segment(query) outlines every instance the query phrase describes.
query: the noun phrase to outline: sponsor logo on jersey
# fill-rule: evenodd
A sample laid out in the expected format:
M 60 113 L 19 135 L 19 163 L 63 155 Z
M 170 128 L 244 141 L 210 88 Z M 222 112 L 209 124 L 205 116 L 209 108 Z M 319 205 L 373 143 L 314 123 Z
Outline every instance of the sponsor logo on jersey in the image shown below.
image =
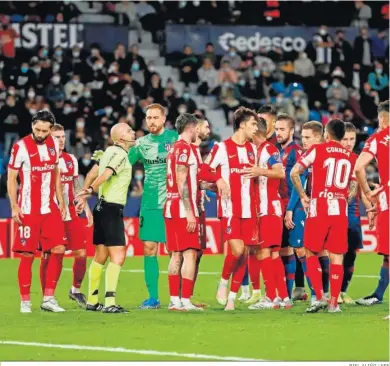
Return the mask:
M 73 181 L 73 178 L 75 177 L 71 176 L 67 176 L 61 175 L 61 182 L 69 182 Z
M 248 156 L 250 160 L 254 160 L 254 153 L 252 152 L 248 152 Z
M 231 234 L 232 230 L 230 226 L 226 228 L 226 232 L 229 236 Z
M 165 143 L 164 147 L 165 151 L 169 152 L 170 151 L 172 146 L 171 143 Z
M 231 174 L 235 173 L 238 174 L 242 174 L 244 173 L 244 169 L 235 168 L 231 168 L 230 171 Z
M 55 149 L 53 148 L 49 148 L 49 151 L 50 155 L 54 156 L 55 154 Z
M 56 165 L 52 164 L 46 164 L 43 166 L 33 166 L 32 169 L 33 173 L 34 171 L 41 172 L 46 172 L 54 170 Z
M 73 167 L 73 163 L 70 161 L 67 162 L 67 167 L 70 169 L 74 168 Z
M 184 153 L 180 155 L 178 159 L 179 162 L 186 162 L 188 159 L 188 155 L 185 153 Z
M 149 165 L 158 164 L 166 164 L 166 158 L 158 158 L 156 159 L 146 159 L 144 160 L 145 164 L 151 164 Z

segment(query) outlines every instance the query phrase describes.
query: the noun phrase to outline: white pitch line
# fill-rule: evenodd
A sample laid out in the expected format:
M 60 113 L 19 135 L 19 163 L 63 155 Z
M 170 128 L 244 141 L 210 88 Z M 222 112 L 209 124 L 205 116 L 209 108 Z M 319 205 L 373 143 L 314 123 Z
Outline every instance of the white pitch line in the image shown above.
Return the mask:
M 109 347 L 91 346 L 68 344 L 60 344 L 42 343 L 32 342 L 12 341 L 0 340 L 0 345 L 9 345 L 26 346 L 46 348 L 65 349 L 74 350 L 97 351 L 117 353 L 124 353 L 145 355 L 160 356 L 167 356 L 189 358 L 203 359 L 223 361 L 266 361 L 262 359 L 240 358 L 242 357 L 209 355 L 192 353 L 187 353 L 169 352 L 152 350 L 130 349 L 119 347 Z
M 122 272 L 129 273 L 144 273 L 144 270 L 142 269 L 125 269 L 120 271 Z M 355 275 L 352 277 L 363 278 L 373 278 L 377 279 L 380 277 L 377 275 Z M 222 273 L 220 272 L 202 272 L 202 271 L 197 274 L 202 275 L 219 275 Z M 63 268 L 64 271 L 72 271 L 72 268 Z M 168 271 L 159 271 L 160 274 L 168 274 Z

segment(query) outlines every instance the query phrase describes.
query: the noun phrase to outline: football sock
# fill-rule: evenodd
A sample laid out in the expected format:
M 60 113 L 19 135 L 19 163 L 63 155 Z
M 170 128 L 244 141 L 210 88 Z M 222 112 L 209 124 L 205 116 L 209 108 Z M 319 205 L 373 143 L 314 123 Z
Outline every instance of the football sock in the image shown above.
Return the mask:
M 233 254 L 229 253 L 228 253 L 225 258 L 222 273 L 222 279 L 228 281 L 236 266 L 240 258 L 241 257 L 235 257 Z
M 338 306 L 337 302 L 339 297 L 342 284 L 343 280 L 344 269 L 342 264 L 330 264 L 330 290 L 331 294 L 330 303 L 331 306 L 336 307 Z
M 378 300 L 382 301 L 383 299 L 384 294 L 389 284 L 389 257 L 385 258 L 384 257 L 384 261 L 380 271 L 380 278 L 378 284 L 378 286 L 374 293 L 378 299 Z
M 159 271 L 159 267 L 158 260 L 157 256 L 144 256 L 144 275 L 145 281 L 149 295 L 149 299 L 150 298 L 158 300 L 158 289 Z
M 257 259 L 256 255 L 252 254 L 253 255 L 249 255 L 248 266 L 250 278 L 253 290 L 260 290 L 260 278 L 261 262 Z
M 182 299 L 184 304 L 186 304 L 190 302 L 190 299 L 193 293 L 194 283 L 194 281 L 190 279 L 184 278 L 182 278 Z
M 116 305 L 116 291 L 119 279 L 120 272 L 121 270 L 121 266 L 115 263 L 111 262 L 107 265 L 107 267 L 105 277 L 105 307 Z
M 47 270 L 47 266 L 49 261 L 50 253 L 43 253 L 43 256 L 41 257 L 40 268 L 40 280 L 42 292 L 42 296 L 44 294 L 46 279 Z
M 62 270 L 62 265 L 63 261 L 64 253 L 51 253 L 48 261 L 46 273 L 46 277 L 44 295 L 44 301 L 49 300 L 47 299 L 53 296 L 55 292 Z
M 247 266 L 247 258 L 241 257 L 237 258 L 239 259 L 236 267 L 233 273 L 232 278 L 230 291 L 236 293 L 237 293 L 241 285 Z
M 73 269 L 73 288 L 78 289 L 80 289 L 82 281 L 83 281 L 85 275 L 86 269 L 86 264 L 87 260 L 86 257 L 76 257 L 78 258 L 74 258 Z
M 98 303 L 98 294 L 100 283 L 102 273 L 103 269 L 103 265 L 94 261 L 92 261 L 89 268 L 88 284 L 88 303 L 94 305 Z
M 282 257 L 282 260 L 284 265 L 286 280 L 288 295 L 291 298 L 292 291 L 294 286 L 295 279 L 296 265 L 296 261 L 295 254 L 294 254 Z
M 318 258 L 321 266 L 322 272 L 323 289 L 324 293 L 328 293 L 329 291 L 329 257 L 327 256 L 323 256 Z
M 179 298 L 180 288 L 180 275 L 178 274 L 174 274 L 176 275 L 169 274 L 168 276 L 169 288 L 170 298 L 175 297 Z
M 296 264 L 295 283 L 295 287 L 305 288 L 304 277 L 304 273 L 303 271 L 301 262 L 297 256 L 296 257 Z
M 261 272 L 263 277 L 265 290 L 266 292 L 266 296 L 272 301 L 275 299 L 276 295 L 276 278 L 273 261 L 271 257 L 269 257 L 262 260 L 261 261 Z
M 199 271 L 200 262 L 203 254 L 202 255 L 202 251 L 199 251 L 197 254 L 195 270 L 194 279 L 194 284 L 196 283 Z
M 314 256 L 307 257 L 306 261 L 307 265 L 307 271 L 308 277 L 310 280 L 312 284 L 317 300 L 321 300 L 323 297 L 324 293 L 323 289 L 322 276 L 322 271 L 321 266 L 319 260 L 317 256 L 313 255 Z
M 307 269 L 307 265 L 306 256 L 301 256 L 303 257 L 299 257 L 299 261 L 301 265 L 302 271 L 303 272 L 305 277 L 306 277 L 307 283 L 311 291 L 311 294 L 314 295 L 314 289 L 313 289 L 311 281 L 309 277 L 308 276 Z
M 244 277 L 242 282 L 242 286 L 249 286 L 249 265 L 247 265 Z
M 279 255 L 278 257 L 273 259 L 273 261 L 274 275 L 276 288 L 278 292 L 278 296 L 282 299 L 289 297 L 286 282 L 286 277 L 283 263 L 282 259 Z
M 354 271 L 354 265 L 356 257 L 356 251 L 354 250 L 350 250 L 345 254 L 343 262 L 344 273 L 342 285 L 341 290 L 341 292 L 347 292 L 348 287 L 352 279 L 352 278 Z
M 30 301 L 30 293 L 32 274 L 32 266 L 34 259 L 34 257 L 30 257 L 22 256 L 20 260 L 18 271 L 18 281 L 21 298 L 22 301 Z

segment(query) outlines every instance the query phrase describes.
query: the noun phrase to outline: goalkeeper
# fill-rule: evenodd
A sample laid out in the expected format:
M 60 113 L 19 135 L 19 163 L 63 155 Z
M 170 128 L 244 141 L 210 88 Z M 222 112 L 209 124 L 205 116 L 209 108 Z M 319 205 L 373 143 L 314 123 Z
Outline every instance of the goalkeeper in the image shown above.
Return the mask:
M 142 197 L 140 215 L 139 221 L 140 225 L 139 236 L 143 242 L 144 248 L 144 273 L 146 286 L 150 297 L 139 306 L 140 309 L 156 309 L 160 308 L 158 292 L 158 287 L 159 269 L 157 257 L 158 249 L 158 243 L 166 243 L 163 209 L 166 198 L 166 157 L 172 146 L 178 138 L 177 131 L 165 130 L 164 126 L 165 122 L 165 108 L 159 104 L 151 104 L 146 109 L 146 122 L 149 134 L 137 140 L 135 146 L 129 150 L 129 159 L 131 166 L 140 160 L 143 163 L 145 171 L 144 191 Z

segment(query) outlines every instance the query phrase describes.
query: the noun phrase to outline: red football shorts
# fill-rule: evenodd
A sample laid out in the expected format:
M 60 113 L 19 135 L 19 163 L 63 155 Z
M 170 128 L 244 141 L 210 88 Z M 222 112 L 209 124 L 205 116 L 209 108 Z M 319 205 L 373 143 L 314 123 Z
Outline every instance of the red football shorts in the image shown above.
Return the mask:
M 35 254 L 37 250 L 41 250 L 44 252 L 48 252 L 55 247 L 60 245 L 64 245 L 66 241 L 64 226 L 59 209 L 55 208 L 50 214 L 40 215 L 25 215 L 22 219 L 22 225 L 17 225 L 16 229 L 15 238 L 13 249 L 14 252 L 26 252 Z
M 257 218 L 239 218 L 235 217 L 227 218 L 223 217 L 221 220 L 221 224 L 223 235 L 223 242 L 230 240 L 243 240 L 244 244 L 250 246 L 254 245 L 258 245 L 259 241 L 258 236 L 258 223 Z
M 203 250 L 207 248 L 207 244 L 206 225 L 206 213 L 202 211 L 200 211 L 199 224 L 199 239 L 202 251 Z
M 378 254 L 387 255 L 389 255 L 389 249 L 390 245 L 389 238 L 389 209 L 388 209 L 384 211 L 378 211 L 377 221 L 376 225 L 377 225 L 376 231 L 377 229 L 377 248 L 376 250 Z
M 281 244 L 282 240 L 283 228 L 283 221 L 282 217 L 274 215 L 267 215 L 259 218 L 259 242 L 261 248 L 272 248 L 272 251 L 280 251 Z
M 345 215 L 340 215 L 330 216 L 326 216 L 308 217 L 305 222 L 304 235 L 304 247 L 317 254 L 323 250 L 327 250 L 331 253 L 338 254 L 345 254 L 348 249 L 348 217 Z
M 66 249 L 71 251 L 82 249 L 86 249 L 86 220 L 83 220 L 77 216 L 75 216 L 69 221 L 64 222 L 66 238 L 67 238 L 67 244 Z
M 178 252 L 184 251 L 188 249 L 193 249 L 200 250 L 201 246 L 199 240 L 199 217 L 197 220 L 195 231 L 191 233 L 187 231 L 187 218 L 165 218 L 166 235 L 167 245 L 168 250 Z

